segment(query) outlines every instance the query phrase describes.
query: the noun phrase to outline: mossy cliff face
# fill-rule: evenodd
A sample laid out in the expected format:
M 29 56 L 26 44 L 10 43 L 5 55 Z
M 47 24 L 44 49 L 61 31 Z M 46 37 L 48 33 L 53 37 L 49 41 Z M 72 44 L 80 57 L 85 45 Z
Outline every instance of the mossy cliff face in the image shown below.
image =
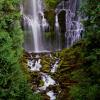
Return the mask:
M 54 30 L 55 26 L 54 27 L 55 23 L 55 18 L 56 14 L 55 10 L 57 6 L 62 0 L 45 0 L 45 4 L 46 6 L 45 10 L 44 14 L 45 12 L 45 17 L 47 20 L 50 26 L 50 31 L 45 33 L 45 34 L 48 40 L 49 39 L 51 38 L 52 42 L 51 40 L 52 43 L 54 41 L 56 36 L 55 29 Z M 66 15 L 65 11 L 63 11 L 59 14 L 58 15 L 58 19 L 60 26 L 60 32 L 62 33 L 61 36 L 62 47 L 64 47 L 65 41 L 65 33 L 66 29 L 65 22 L 65 13 Z
M 46 4 L 46 8 L 49 10 L 50 9 L 55 9 L 57 4 L 62 0 L 44 0 L 45 4 Z
M 50 27 L 50 32 L 45 33 L 48 34 L 48 38 L 52 37 L 51 38 L 52 40 L 56 39 L 54 38 L 55 36 L 54 28 L 55 18 L 56 13 L 55 12 L 56 7 L 60 1 L 61 0 L 44 0 L 45 2 L 46 7 L 45 10 L 44 14 L 45 12 L 45 17 L 49 23 Z
M 54 26 L 55 18 L 55 14 L 54 9 L 50 9 L 45 11 L 45 16 L 50 26 L 50 32 L 45 33 L 50 35 L 49 36 L 48 38 L 50 38 L 50 36 L 53 40 L 54 36 Z

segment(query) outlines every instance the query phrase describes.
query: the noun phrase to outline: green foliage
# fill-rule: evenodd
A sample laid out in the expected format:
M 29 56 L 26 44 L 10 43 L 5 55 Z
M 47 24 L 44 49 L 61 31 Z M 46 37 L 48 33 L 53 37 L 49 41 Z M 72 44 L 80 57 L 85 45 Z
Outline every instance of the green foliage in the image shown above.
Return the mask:
M 52 9 L 56 7 L 56 6 L 59 1 L 60 0 L 45 0 L 45 3 L 48 9 L 51 9 L 52 7 Z
M 40 94 L 34 93 L 33 96 L 34 94 L 33 100 L 43 100 L 43 99 Z

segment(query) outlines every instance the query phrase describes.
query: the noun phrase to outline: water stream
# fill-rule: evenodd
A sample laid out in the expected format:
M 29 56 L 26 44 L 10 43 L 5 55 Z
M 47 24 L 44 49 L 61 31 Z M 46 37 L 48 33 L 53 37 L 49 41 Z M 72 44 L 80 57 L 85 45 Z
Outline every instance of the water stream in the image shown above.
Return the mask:
M 41 75 L 41 79 L 43 82 L 44 83 L 43 86 L 39 87 L 41 86 L 37 87 L 36 92 L 39 92 L 46 91 L 46 95 L 48 95 L 50 98 L 50 100 L 55 100 L 56 98 L 56 96 L 54 92 L 52 91 L 54 90 L 51 90 L 47 91 L 47 89 L 49 86 L 53 86 L 56 85 L 56 81 L 47 73 L 42 72 L 41 69 L 43 66 L 41 64 L 41 60 L 39 55 L 37 55 L 33 58 L 31 54 L 31 59 L 28 60 L 27 64 L 30 69 L 31 72 L 37 72 Z M 51 66 L 50 73 L 55 73 L 57 70 L 58 65 L 60 60 L 57 58 L 56 59 L 54 64 L 51 63 Z M 52 59 L 51 53 L 50 55 L 50 59 Z
M 53 91 L 49 91 L 48 93 L 47 91 L 47 94 L 50 98 L 50 100 L 56 100 L 56 97 Z
M 22 7 L 21 5 L 21 12 L 23 16 L 23 22 L 25 31 L 25 35 L 24 36 L 25 38 L 24 41 L 25 39 L 24 43 L 24 47 L 27 52 L 46 52 L 47 50 L 45 46 L 46 46 L 45 36 L 43 34 L 44 31 L 48 30 L 49 26 L 49 25 L 45 17 L 44 16 L 44 10 L 43 1 L 41 0 L 24 0 L 23 5 Z

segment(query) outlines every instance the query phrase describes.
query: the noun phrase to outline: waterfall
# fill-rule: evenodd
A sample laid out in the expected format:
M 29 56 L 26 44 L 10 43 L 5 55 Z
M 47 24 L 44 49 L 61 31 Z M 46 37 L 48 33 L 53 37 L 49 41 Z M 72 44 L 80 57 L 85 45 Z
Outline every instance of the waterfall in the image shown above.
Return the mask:
M 49 27 L 50 27 L 45 17 L 44 18 L 44 13 L 42 13 L 42 26 L 43 32 L 48 32 L 49 31 Z
M 47 21 L 44 16 L 44 12 L 43 1 L 41 0 L 24 0 L 23 5 L 23 10 L 21 6 L 21 9 L 22 11 L 21 12 L 23 16 L 24 24 L 25 33 L 24 37 L 25 37 L 24 41 L 25 39 L 24 43 L 24 47 L 27 52 L 44 52 L 45 50 L 45 35 L 44 37 L 43 32 L 47 30 L 49 26 L 49 23 L 48 25 Z
M 77 14 L 79 13 L 77 12 L 79 9 L 79 2 L 80 4 L 79 0 L 66 0 L 68 1 L 63 1 L 59 4 L 58 5 L 56 9 L 55 8 L 56 15 L 60 16 L 58 15 L 63 11 L 65 11 L 66 15 L 65 17 L 66 23 L 65 21 L 66 26 L 65 30 L 66 28 L 64 35 L 65 33 L 65 47 L 70 47 L 75 43 L 81 39 L 81 34 L 83 30 L 83 26 L 80 21 L 81 20 L 81 16 Z M 59 31 L 57 34 L 58 34 L 61 32 Z M 59 26 L 60 28 L 60 25 Z
M 21 13 L 23 17 L 23 24 L 25 33 L 24 37 L 25 39 L 24 43 L 24 47 L 26 51 L 31 53 L 32 52 L 37 52 L 35 53 L 43 52 L 47 52 L 51 50 L 58 51 L 56 50 L 61 50 L 61 49 L 66 47 L 70 47 L 75 43 L 81 39 L 81 34 L 83 30 L 83 26 L 80 21 L 81 21 L 81 17 L 78 13 L 80 3 L 79 1 L 81 0 L 64 0 L 60 2 L 57 6 L 55 10 L 55 17 L 54 30 L 55 34 L 53 33 L 55 37 L 54 36 L 54 40 L 51 40 L 50 33 L 50 26 L 47 19 L 46 20 L 44 12 L 45 10 L 43 0 L 24 0 L 23 5 L 21 5 Z M 65 19 L 64 23 L 66 23 L 61 27 L 59 20 L 59 16 L 62 11 L 66 12 L 65 13 L 65 18 L 63 20 Z
M 58 19 L 58 15 L 56 15 L 55 18 L 55 27 L 56 39 L 55 44 L 56 42 L 55 46 L 56 44 L 55 49 L 57 50 L 61 50 L 62 49 L 61 46 L 61 35 L 59 23 Z

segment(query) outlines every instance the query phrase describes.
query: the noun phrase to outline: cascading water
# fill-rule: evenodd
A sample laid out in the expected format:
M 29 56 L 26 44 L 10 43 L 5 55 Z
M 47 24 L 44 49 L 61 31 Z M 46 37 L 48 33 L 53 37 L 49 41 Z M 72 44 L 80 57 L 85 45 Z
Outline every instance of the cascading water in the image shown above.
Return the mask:
M 37 53 L 42 52 L 46 52 L 51 50 L 51 49 L 55 51 L 57 50 L 61 50 L 63 48 L 72 46 L 75 43 L 79 40 L 80 40 L 82 34 L 83 28 L 82 24 L 80 23 L 81 17 L 82 16 L 79 16 L 77 12 L 79 8 L 79 1 L 81 0 L 64 0 L 60 3 L 58 5 L 55 10 L 55 19 L 54 28 L 55 34 L 54 41 L 53 39 L 51 44 L 50 40 L 51 42 L 51 37 L 49 36 L 48 38 L 48 33 L 45 33 L 50 31 L 50 27 L 48 22 L 46 18 L 45 19 L 44 8 L 43 0 L 24 0 L 23 4 L 23 8 L 21 5 L 21 13 L 23 16 L 24 25 L 25 33 L 25 38 L 24 47 L 27 52 L 35 52 Z M 63 10 L 65 13 L 64 24 L 66 24 L 61 27 L 61 25 L 59 21 L 59 15 Z
M 61 46 L 61 35 L 60 28 L 58 20 L 58 15 L 56 15 L 55 18 L 55 27 L 56 39 L 55 43 L 56 41 L 55 45 L 56 43 L 56 50 L 61 50 L 62 49 Z
M 42 26 L 43 32 L 46 32 L 47 31 L 48 33 L 49 29 L 49 25 L 45 17 L 44 16 L 44 12 L 42 15 Z
M 65 47 L 69 47 L 73 45 L 75 43 L 81 38 L 81 34 L 83 30 L 83 27 L 80 21 L 81 20 L 81 16 L 78 15 L 77 12 L 79 8 L 79 2 L 80 4 L 79 0 L 65 0 L 67 1 L 63 1 L 59 4 L 58 5 L 55 11 L 56 12 L 56 16 L 60 16 L 58 15 L 63 11 L 65 11 L 66 14 L 65 17 L 66 22 L 64 23 L 66 24 L 65 33 L 64 32 L 65 36 Z M 58 35 L 60 32 L 57 32 Z M 57 26 L 56 29 L 58 28 Z
M 50 73 L 41 72 L 43 71 L 41 69 L 45 66 L 42 66 L 41 61 L 41 59 L 42 61 L 41 56 L 37 55 L 33 55 L 36 57 L 33 57 L 30 53 L 30 59 L 28 59 L 27 66 L 28 64 L 28 68 L 29 68 L 31 72 L 38 72 L 38 73 L 41 77 L 41 82 L 42 80 L 43 84 L 41 87 L 40 85 L 36 87 L 35 91 L 33 92 L 36 93 L 41 92 L 41 94 L 44 90 L 45 91 L 44 94 L 48 95 L 50 98 L 50 100 L 55 100 L 56 98 L 56 96 L 53 88 L 51 89 L 48 88 L 51 86 L 56 86 L 57 84 L 55 80 L 51 77 Z M 50 71 L 52 74 L 56 72 L 57 70 L 58 65 L 60 61 L 60 59 L 56 58 L 55 61 L 55 63 L 51 63 L 50 69 L 51 67 Z M 49 59 L 55 59 L 50 55 L 52 54 L 48 55 L 48 54 L 45 56 L 49 55 L 47 56 L 51 58 Z
M 23 3 L 23 10 L 21 6 L 21 9 L 22 11 L 21 12 L 23 16 L 24 24 L 25 34 L 25 38 L 24 47 L 27 52 L 43 52 L 45 49 L 45 36 L 43 35 L 43 31 L 47 30 L 48 26 L 49 28 L 49 23 L 48 25 L 46 18 L 45 20 L 44 15 L 43 11 L 44 11 L 43 5 L 43 1 L 41 0 L 25 0 Z

